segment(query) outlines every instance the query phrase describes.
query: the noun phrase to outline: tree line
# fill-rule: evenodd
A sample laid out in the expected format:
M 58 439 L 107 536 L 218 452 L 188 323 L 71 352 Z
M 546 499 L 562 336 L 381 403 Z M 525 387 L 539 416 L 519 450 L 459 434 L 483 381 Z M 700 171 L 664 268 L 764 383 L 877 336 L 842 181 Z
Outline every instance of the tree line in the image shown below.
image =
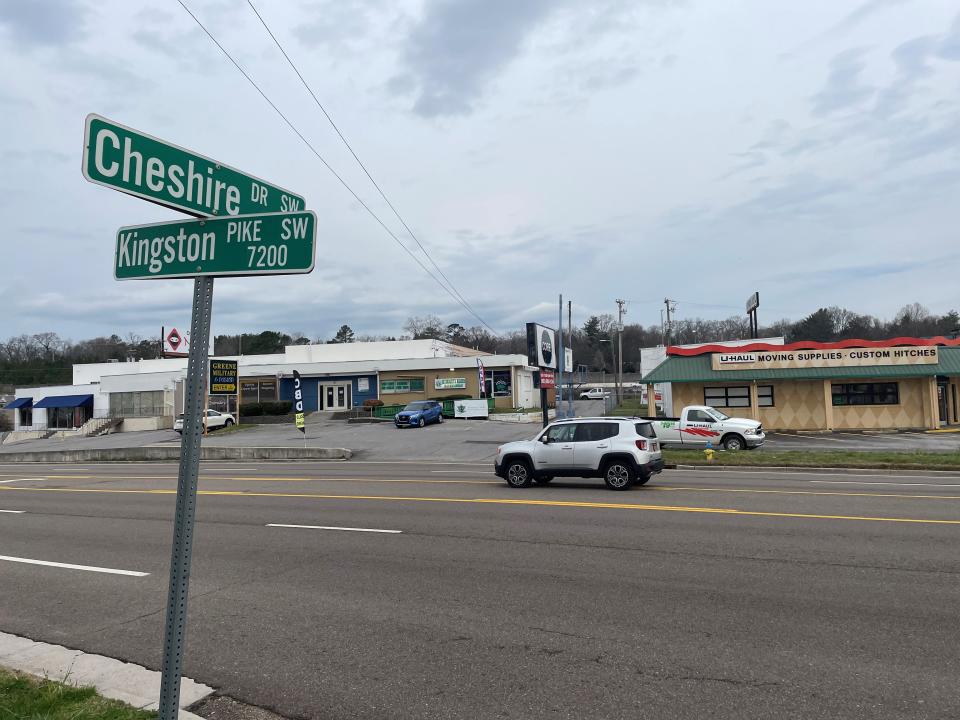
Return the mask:
M 72 364 L 161 358 L 160 338 L 150 339 L 131 333 L 123 338 L 116 334 L 73 342 L 50 332 L 12 337 L 0 344 L 0 387 L 72 383 Z M 213 355 L 281 354 L 286 346 L 319 343 L 342 343 L 406 339 L 436 339 L 494 354 L 526 354 L 526 335 L 524 329 L 496 336 L 483 327 L 444 322 L 435 315 L 409 317 L 400 336 L 360 334 L 344 323 L 332 337 L 312 339 L 301 332 L 287 333 L 273 330 L 235 335 L 216 335 L 213 339 Z M 760 337 L 784 337 L 787 342 L 802 340 L 831 341 L 854 338 L 872 340 L 903 336 L 955 336 L 960 330 L 960 315 L 955 310 L 938 316 L 916 302 L 902 307 L 892 319 L 884 320 L 836 306 L 821 308 L 798 321 L 783 319 L 760 327 Z M 684 344 L 748 338 L 748 319 L 736 316 L 721 320 L 693 318 L 675 320 L 669 329 L 657 325 L 625 324 L 622 335 L 624 372 L 640 372 L 640 349 L 665 344 Z M 616 365 L 614 351 L 617 334 L 613 315 L 603 314 L 590 317 L 572 331 L 574 362 L 591 370 L 612 372 Z

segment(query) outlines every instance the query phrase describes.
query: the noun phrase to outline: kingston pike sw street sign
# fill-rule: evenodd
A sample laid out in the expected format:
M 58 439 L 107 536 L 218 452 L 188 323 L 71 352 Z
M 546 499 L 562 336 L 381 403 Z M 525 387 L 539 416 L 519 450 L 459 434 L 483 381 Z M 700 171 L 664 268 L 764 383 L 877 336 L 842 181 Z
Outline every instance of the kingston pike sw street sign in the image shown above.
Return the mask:
M 86 117 L 82 170 L 87 180 L 161 205 L 197 216 L 221 216 L 268 212 L 285 212 L 305 209 L 305 200 L 300 196 L 204 156 L 112 121 L 93 113 Z
M 115 276 L 117 280 L 211 276 L 293 274 L 309 273 L 314 269 L 316 241 L 316 214 L 310 211 L 273 213 L 157 223 L 119 228 L 116 239 Z

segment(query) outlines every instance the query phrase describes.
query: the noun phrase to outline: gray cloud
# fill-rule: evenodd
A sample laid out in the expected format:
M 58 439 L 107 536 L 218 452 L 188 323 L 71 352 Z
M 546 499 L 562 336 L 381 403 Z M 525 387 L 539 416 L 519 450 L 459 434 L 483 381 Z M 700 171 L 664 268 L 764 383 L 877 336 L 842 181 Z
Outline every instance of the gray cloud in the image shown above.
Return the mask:
M 499 71 L 518 55 L 528 34 L 548 16 L 556 5 L 549 0 L 529 0 L 522 2 L 507 0 L 432 0 L 426 7 L 423 15 L 406 40 L 402 59 L 408 71 L 391 83 L 390 87 L 416 86 L 417 90 L 413 110 L 424 117 L 469 114 L 488 83 Z
M 829 74 L 824 88 L 812 98 L 814 114 L 823 115 L 854 106 L 871 97 L 876 89 L 862 84 L 860 76 L 864 66 L 862 49 L 852 49 L 840 53 L 831 61 Z
M 88 10 L 76 0 L 0 0 L 0 24 L 6 28 L 8 35 L 14 43 L 22 47 L 41 46 L 57 47 L 80 39 L 84 34 Z
M 937 50 L 938 56 L 944 59 L 956 61 L 960 61 L 960 14 L 958 14 L 954 20 L 950 30 L 942 40 Z
M 884 10 L 903 4 L 909 0 L 867 0 L 848 14 L 838 23 L 831 29 L 830 33 L 840 34 L 844 34 L 859 26 L 871 17 Z

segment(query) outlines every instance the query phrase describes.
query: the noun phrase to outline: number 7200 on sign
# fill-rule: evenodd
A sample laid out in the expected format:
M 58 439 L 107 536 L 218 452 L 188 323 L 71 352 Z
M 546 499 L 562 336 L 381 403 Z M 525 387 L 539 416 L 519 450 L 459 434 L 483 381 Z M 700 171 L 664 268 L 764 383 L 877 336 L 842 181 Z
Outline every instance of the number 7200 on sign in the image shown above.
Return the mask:
M 314 266 L 316 246 L 316 214 L 311 211 L 248 215 L 122 227 L 117 231 L 115 277 L 119 280 L 132 279 L 283 274 L 303 274 L 311 272 Z

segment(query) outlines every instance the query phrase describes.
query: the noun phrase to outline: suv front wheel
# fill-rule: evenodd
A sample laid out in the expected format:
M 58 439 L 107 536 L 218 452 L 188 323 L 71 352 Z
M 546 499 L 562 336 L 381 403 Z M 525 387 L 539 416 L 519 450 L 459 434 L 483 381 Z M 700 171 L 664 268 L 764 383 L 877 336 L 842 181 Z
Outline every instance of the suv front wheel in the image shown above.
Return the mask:
M 529 464 L 524 460 L 511 460 L 507 466 L 504 476 L 508 485 L 514 488 L 525 488 L 530 486 L 533 482 L 532 471 Z
M 621 491 L 630 489 L 633 485 L 636 479 L 636 473 L 632 465 L 622 460 L 611 460 L 604 467 L 603 473 L 604 481 L 609 489 Z

